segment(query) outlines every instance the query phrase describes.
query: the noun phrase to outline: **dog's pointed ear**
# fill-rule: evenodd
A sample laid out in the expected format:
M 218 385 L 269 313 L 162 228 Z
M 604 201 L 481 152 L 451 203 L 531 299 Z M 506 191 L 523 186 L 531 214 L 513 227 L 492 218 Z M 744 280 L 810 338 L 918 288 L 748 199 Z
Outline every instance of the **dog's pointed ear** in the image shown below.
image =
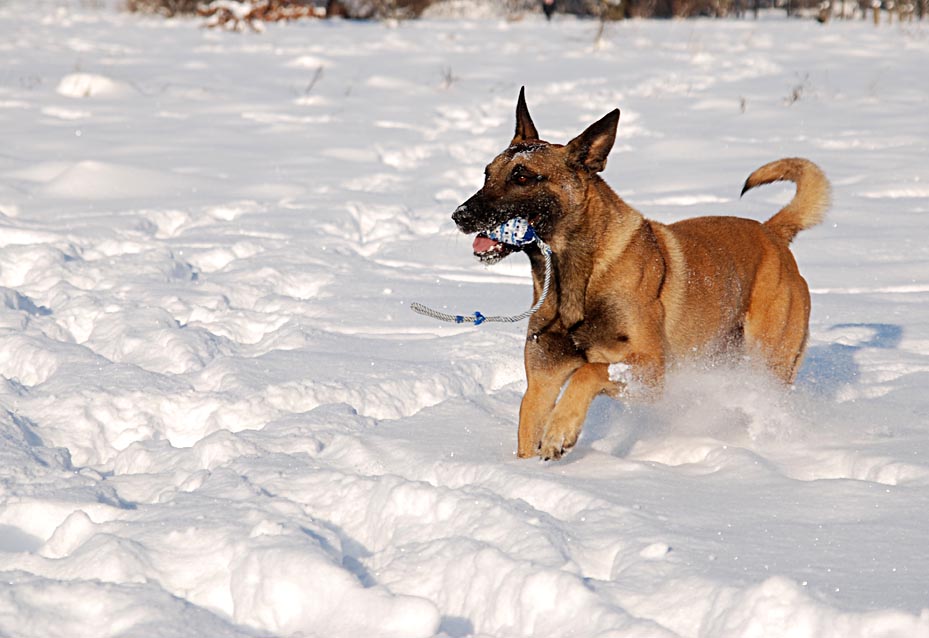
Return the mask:
M 600 172 L 605 169 L 607 157 L 614 144 L 620 115 L 619 109 L 615 109 L 598 121 L 588 127 L 585 131 L 569 142 L 566 146 L 568 162 L 577 167 L 582 167 L 592 172 Z
M 521 87 L 516 108 L 516 122 L 515 133 L 511 145 L 531 140 L 539 140 L 539 135 L 529 113 L 525 98 L 525 87 Z

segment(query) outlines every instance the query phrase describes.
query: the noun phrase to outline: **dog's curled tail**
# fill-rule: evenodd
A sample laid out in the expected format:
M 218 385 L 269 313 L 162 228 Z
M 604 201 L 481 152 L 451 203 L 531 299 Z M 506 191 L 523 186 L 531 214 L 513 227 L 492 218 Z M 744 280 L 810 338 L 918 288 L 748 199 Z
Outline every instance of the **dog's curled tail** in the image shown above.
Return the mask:
M 796 194 L 790 202 L 764 224 L 771 231 L 789 244 L 799 232 L 819 224 L 823 219 L 829 207 L 831 188 L 828 180 L 822 171 L 811 161 L 801 158 L 784 158 L 767 164 L 757 169 L 747 178 L 741 194 L 757 186 L 779 181 L 793 181 L 796 185 Z

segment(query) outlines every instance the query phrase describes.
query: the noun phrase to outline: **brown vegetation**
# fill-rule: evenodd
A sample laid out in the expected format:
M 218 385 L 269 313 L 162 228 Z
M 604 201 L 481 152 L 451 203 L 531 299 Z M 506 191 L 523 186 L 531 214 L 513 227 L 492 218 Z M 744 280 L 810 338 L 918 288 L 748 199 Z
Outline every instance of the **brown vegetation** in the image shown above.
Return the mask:
M 201 4 L 197 9 L 198 15 L 208 18 L 207 27 L 217 27 L 231 30 L 242 30 L 247 27 L 257 31 L 256 23 L 267 22 L 290 21 L 304 18 L 325 17 L 325 12 L 317 10 L 313 5 L 300 2 L 293 2 L 286 0 L 259 0 L 251 3 L 245 3 L 240 7 L 234 7 L 227 3 L 219 3 Z
M 338 17 L 354 19 L 407 19 L 420 17 L 427 8 L 443 0 L 126 0 L 129 10 L 173 16 L 181 14 L 197 14 L 207 17 L 209 26 L 240 30 L 246 28 L 258 29 L 259 23 L 307 18 Z M 606 21 L 630 18 L 678 18 L 700 16 L 714 17 L 743 16 L 749 13 L 757 14 L 760 9 L 783 9 L 789 15 L 804 15 L 825 22 L 834 17 L 871 16 L 874 0 L 555 0 L 555 13 L 591 17 Z M 927 0 L 878 0 L 873 11 L 877 22 L 881 13 L 887 14 L 886 21 L 904 21 L 922 18 L 927 12 Z M 542 0 L 500 0 L 513 15 L 542 10 Z
M 190 14 L 196 12 L 200 0 L 127 0 L 127 7 L 130 11 L 162 14 L 168 16 L 173 16 L 181 14 Z

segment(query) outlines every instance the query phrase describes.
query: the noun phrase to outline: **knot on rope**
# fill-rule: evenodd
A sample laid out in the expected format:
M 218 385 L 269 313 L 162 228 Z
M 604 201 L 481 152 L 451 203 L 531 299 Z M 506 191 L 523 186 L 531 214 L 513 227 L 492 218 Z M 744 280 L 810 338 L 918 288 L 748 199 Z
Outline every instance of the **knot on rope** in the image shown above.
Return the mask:
M 454 323 L 474 323 L 475 325 L 479 325 L 485 322 L 488 319 L 478 311 L 475 311 L 473 316 L 454 315 Z M 434 316 L 421 310 L 430 310 L 420 304 L 411 304 L 411 308 L 415 311 L 428 316 Z

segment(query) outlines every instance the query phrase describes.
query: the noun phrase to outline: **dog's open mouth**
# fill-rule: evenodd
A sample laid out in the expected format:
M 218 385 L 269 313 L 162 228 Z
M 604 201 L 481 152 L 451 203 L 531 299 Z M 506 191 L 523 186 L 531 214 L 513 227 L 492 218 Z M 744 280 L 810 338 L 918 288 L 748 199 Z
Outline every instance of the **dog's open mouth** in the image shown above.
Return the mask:
M 474 255 L 479 258 L 482 263 L 492 264 L 498 262 L 519 248 L 499 242 L 489 237 L 485 233 L 480 233 L 475 238 L 472 246 Z

